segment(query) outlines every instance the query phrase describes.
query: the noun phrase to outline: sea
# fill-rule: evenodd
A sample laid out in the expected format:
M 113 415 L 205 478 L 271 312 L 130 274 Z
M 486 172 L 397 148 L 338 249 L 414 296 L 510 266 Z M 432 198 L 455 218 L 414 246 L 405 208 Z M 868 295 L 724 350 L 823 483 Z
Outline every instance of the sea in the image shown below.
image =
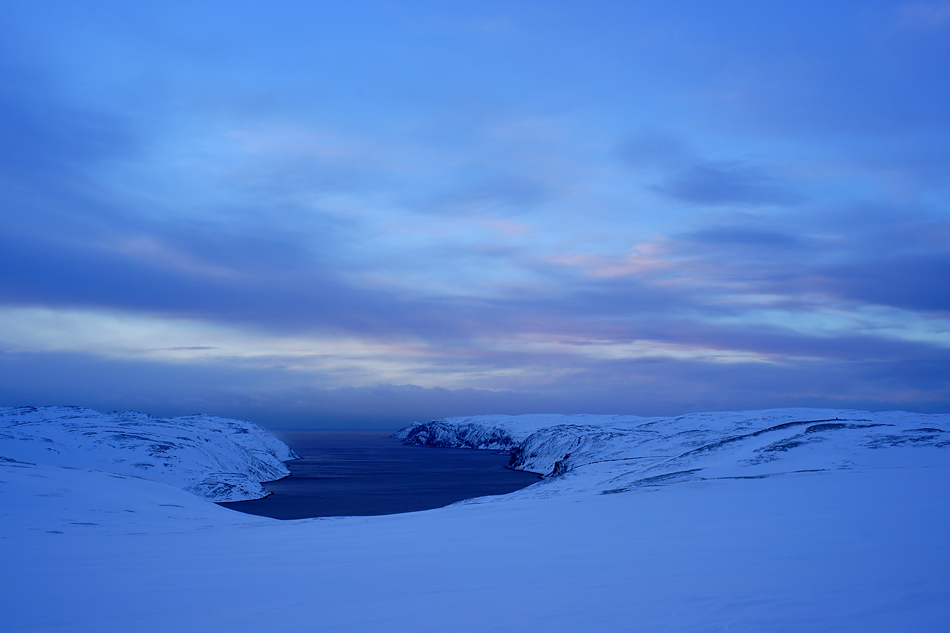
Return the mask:
M 286 431 L 273 434 L 293 448 L 301 458 L 287 463 L 292 475 L 284 479 L 262 484 L 272 495 L 262 499 L 218 504 L 228 508 L 251 514 L 279 519 L 296 519 L 316 517 L 383 515 L 439 508 L 469 498 L 513 492 L 538 481 L 540 475 L 506 469 L 510 455 L 497 451 L 409 446 L 391 437 L 393 431 Z

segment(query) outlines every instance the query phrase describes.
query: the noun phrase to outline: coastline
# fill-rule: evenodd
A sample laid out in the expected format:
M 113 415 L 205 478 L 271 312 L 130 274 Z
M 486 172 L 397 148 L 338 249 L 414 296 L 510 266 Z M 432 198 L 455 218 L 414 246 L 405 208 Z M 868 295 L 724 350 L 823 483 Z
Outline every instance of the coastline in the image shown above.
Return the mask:
M 438 450 L 404 443 L 390 433 L 366 431 L 298 431 L 281 435 L 301 457 L 287 463 L 290 475 L 279 480 L 261 484 L 271 494 L 259 499 L 218 504 L 227 509 L 284 520 L 337 516 L 377 516 L 434 509 L 475 498 L 514 492 L 539 481 L 541 474 L 509 468 L 510 455 L 508 451 L 453 448 Z

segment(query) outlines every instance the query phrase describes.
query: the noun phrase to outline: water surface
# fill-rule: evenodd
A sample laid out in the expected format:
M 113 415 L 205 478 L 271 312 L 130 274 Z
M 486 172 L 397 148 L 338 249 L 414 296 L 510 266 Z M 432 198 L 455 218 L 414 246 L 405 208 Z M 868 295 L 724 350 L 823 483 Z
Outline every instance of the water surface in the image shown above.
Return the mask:
M 278 481 L 265 483 L 264 487 L 273 494 L 265 499 L 219 504 L 246 513 L 282 519 L 334 516 L 381 515 L 437 508 L 469 498 L 512 492 L 538 481 L 538 475 L 505 469 L 510 457 L 504 453 L 481 450 L 405 446 L 398 440 L 390 438 L 391 432 L 365 431 L 298 431 L 274 433 L 298 453 L 303 459 L 287 462 L 293 476 Z

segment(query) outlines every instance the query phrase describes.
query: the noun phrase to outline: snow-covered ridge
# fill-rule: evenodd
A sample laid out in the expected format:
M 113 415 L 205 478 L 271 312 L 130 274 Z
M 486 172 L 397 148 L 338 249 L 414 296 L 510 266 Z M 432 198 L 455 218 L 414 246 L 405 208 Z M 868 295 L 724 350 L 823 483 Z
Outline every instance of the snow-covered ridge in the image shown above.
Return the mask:
M 215 502 L 255 499 L 268 495 L 260 484 L 287 476 L 289 471 L 283 462 L 298 457 L 289 447 L 252 423 L 206 415 L 159 418 L 136 412 L 116 412 L 105 414 L 79 407 L 17 407 L 0 409 L 0 460 L 59 466 L 139 477 L 171 485 Z
M 716 478 L 756 478 L 796 472 L 950 463 L 950 415 L 933 415 L 898 412 L 874 413 L 854 410 L 782 409 L 731 413 L 699 413 L 673 417 L 535 415 L 517 416 L 492 415 L 436 420 L 407 427 L 396 434 L 407 443 L 436 446 L 511 450 L 510 468 L 541 473 L 550 477 L 572 474 L 578 487 L 598 487 L 605 494 L 676 481 Z M 562 481 L 557 488 L 567 490 L 573 486 Z
M 494 415 L 489 414 L 464 417 L 452 417 L 413 424 L 398 431 L 392 436 L 409 445 L 513 451 L 534 432 L 567 424 L 601 423 L 634 421 L 644 419 L 637 416 L 608 416 L 561 414 Z

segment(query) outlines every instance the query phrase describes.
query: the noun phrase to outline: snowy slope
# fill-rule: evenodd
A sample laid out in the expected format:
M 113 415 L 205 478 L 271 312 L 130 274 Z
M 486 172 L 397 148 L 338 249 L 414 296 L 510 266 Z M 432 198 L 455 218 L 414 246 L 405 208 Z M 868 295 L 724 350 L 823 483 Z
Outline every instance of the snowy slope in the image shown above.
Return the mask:
M 440 421 L 441 441 L 450 441 L 454 424 L 460 441 L 492 436 L 495 423 L 517 443 L 516 462 L 544 473 L 560 472 L 511 495 L 476 499 L 437 510 L 399 515 L 280 521 L 233 513 L 172 486 L 127 476 L 67 467 L 0 460 L 0 563 L 6 582 L 0 596 L 0 631 L 264 631 L 411 631 L 415 632 L 566 631 L 805 633 L 944 632 L 950 619 L 950 452 L 947 439 L 950 416 L 792 409 L 658 418 L 583 416 L 496 416 Z
M 643 419 L 636 416 L 604 416 L 576 414 L 527 414 L 518 416 L 502 415 L 481 415 L 465 417 L 453 417 L 410 425 L 396 432 L 393 436 L 409 445 L 500 450 L 513 450 L 533 432 L 543 429 L 571 424 L 580 425 L 632 422 Z
M 407 427 L 396 434 L 407 442 L 451 447 L 506 448 L 512 451 L 510 467 L 558 477 L 557 489 L 597 488 L 599 492 L 621 492 L 640 486 L 701 479 L 763 477 L 796 472 L 898 466 L 947 465 L 950 452 L 950 416 L 898 412 L 874 413 L 846 410 L 782 409 L 731 413 L 700 413 L 668 418 L 642 418 L 631 416 L 478 416 L 474 418 L 450 418 Z M 507 444 L 485 441 L 484 438 L 508 438 Z
M 216 529 L 229 525 L 255 522 L 260 523 L 261 519 L 226 509 L 174 486 L 137 477 L 71 467 L 21 462 L 0 457 L 0 551 L 14 543 L 28 545 L 34 542 L 29 537 L 40 534 L 104 537 L 113 537 L 169 531 L 193 530 L 197 528 Z
M 0 458 L 38 464 L 61 466 L 139 477 L 171 485 L 212 501 L 235 501 L 259 498 L 268 495 L 259 483 L 283 478 L 290 473 L 283 462 L 297 457 L 290 448 L 252 423 L 204 415 L 187 416 L 175 418 L 158 418 L 135 412 L 101 414 L 92 410 L 75 407 L 0 408 Z

